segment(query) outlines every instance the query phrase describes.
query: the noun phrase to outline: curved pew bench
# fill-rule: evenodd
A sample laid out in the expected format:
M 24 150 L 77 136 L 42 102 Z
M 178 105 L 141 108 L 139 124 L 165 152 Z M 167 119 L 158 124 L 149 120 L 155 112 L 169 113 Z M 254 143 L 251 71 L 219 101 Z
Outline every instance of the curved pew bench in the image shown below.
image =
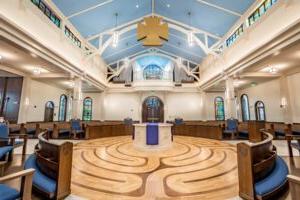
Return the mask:
M 13 149 L 13 146 L 2 146 L 4 147 L 0 147 L 0 160 L 4 160 L 7 154 L 11 153 Z
M 272 143 L 273 136 L 271 134 L 264 132 L 263 135 L 264 140 L 260 142 L 256 143 L 245 142 L 237 144 L 238 160 L 239 186 L 239 194 L 242 198 L 247 199 L 272 199 L 272 197 L 276 197 L 282 190 L 286 188 L 287 184 L 288 167 L 282 158 L 278 156 Z
M 27 200 L 31 200 L 32 182 L 32 177 L 35 171 L 34 169 L 28 169 L 13 174 L 7 175 L 3 177 L 0 178 L 0 196 L 1 200 L 14 200 L 18 199 Z M 19 191 L 4 184 L 6 182 L 18 178 L 22 178 L 22 186 L 20 191 Z
M 35 154 L 30 155 L 30 156 L 26 161 L 24 167 L 25 169 L 32 168 L 36 170 L 36 172 L 33 177 L 33 189 L 39 193 L 50 199 L 62 199 L 70 194 L 71 178 L 72 156 L 73 148 L 73 144 L 69 142 L 60 143 L 60 144 L 46 140 L 48 139 L 47 132 L 43 132 L 38 136 L 39 142 L 36 148 Z

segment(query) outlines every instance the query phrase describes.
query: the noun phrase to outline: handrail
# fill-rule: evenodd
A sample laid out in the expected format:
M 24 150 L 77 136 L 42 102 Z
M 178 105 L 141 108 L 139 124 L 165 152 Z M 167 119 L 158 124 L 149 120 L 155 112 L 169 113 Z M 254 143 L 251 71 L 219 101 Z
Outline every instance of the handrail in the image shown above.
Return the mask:
M 273 138 L 272 134 L 271 134 L 268 132 L 264 130 L 260 131 L 265 135 L 268 137 L 262 141 L 255 143 L 249 142 L 251 141 L 245 141 L 241 143 L 244 143 L 252 147 L 259 146 L 263 144 L 265 144 L 269 142 L 272 142 Z

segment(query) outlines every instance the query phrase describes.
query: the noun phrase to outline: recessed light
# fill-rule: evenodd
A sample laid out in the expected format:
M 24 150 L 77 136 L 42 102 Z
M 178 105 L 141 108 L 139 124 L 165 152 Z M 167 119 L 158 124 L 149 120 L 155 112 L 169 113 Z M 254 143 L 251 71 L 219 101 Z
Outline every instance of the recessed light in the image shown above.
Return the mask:
M 40 75 L 41 73 L 41 69 L 39 68 L 34 68 L 33 70 L 33 74 L 36 75 Z
M 169 8 L 170 8 L 170 4 L 165 5 Z
M 139 4 L 136 4 L 136 8 L 139 8 Z
M 269 73 L 276 74 L 278 71 L 278 69 L 271 67 L 269 69 Z

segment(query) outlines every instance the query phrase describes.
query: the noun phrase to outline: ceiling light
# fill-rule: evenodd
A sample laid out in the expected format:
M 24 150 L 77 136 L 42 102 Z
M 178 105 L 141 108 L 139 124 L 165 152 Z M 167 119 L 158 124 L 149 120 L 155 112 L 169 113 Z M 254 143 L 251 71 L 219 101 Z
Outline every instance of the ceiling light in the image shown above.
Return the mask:
M 3 58 L 0 54 L 0 60 Z
M 39 57 L 35 54 L 33 53 L 32 53 L 30 53 L 31 56 L 35 58 Z
M 194 36 L 192 31 L 191 30 L 188 34 L 188 44 L 190 47 L 194 46 Z
M 271 67 L 269 69 L 269 73 L 276 74 L 278 71 L 278 69 Z
M 251 87 L 253 87 L 257 86 L 257 83 L 256 82 L 252 82 L 251 85 Z
M 113 34 L 113 37 L 112 46 L 116 48 L 118 46 L 119 38 L 119 34 L 116 30 Z
M 170 4 L 165 5 L 169 8 L 170 8 Z
M 136 8 L 139 8 L 139 4 L 136 4 Z
M 36 75 L 40 75 L 41 73 L 41 69 L 39 68 L 34 68 L 33 70 L 33 74 Z
M 71 81 L 68 83 L 70 87 L 74 87 L 75 85 L 76 84 L 72 81 Z

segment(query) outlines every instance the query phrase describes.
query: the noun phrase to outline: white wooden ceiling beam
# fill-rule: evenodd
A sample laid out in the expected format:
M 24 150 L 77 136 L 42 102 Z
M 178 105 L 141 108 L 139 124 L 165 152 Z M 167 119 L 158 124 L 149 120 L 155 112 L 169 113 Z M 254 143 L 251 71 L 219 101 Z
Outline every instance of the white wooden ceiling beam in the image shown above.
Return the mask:
M 240 17 L 243 15 L 239 13 L 225 8 L 212 3 L 207 2 L 207 1 L 202 0 L 198 0 L 196 1 L 202 4 L 204 4 L 211 7 L 215 8 L 219 10 L 221 10 L 227 13 Z
M 66 17 L 68 19 L 72 18 L 76 16 L 80 15 L 95 9 L 101 7 L 105 5 L 113 2 L 115 0 L 108 0 L 104 2 L 98 4 L 85 9 L 72 14 Z

